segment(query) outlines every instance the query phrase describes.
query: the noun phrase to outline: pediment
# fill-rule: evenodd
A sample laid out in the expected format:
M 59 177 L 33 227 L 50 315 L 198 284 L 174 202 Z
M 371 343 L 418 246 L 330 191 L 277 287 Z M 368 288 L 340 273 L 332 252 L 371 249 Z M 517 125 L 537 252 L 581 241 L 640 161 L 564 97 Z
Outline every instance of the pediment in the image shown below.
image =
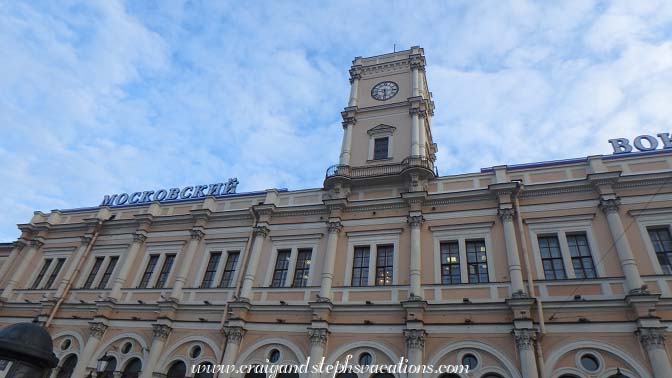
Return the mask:
M 396 127 L 384 124 L 380 124 L 368 130 L 367 132 L 369 135 L 386 134 L 392 134 L 396 131 Z

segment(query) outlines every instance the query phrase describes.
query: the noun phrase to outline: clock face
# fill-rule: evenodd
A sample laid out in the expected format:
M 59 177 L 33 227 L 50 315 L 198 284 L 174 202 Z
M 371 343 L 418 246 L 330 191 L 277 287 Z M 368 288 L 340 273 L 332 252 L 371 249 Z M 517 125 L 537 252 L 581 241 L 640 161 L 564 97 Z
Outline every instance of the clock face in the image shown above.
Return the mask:
M 374 86 L 371 91 L 371 96 L 375 99 L 380 101 L 384 101 L 389 99 L 393 97 L 397 94 L 399 89 L 397 84 L 391 81 L 386 81 L 379 83 Z

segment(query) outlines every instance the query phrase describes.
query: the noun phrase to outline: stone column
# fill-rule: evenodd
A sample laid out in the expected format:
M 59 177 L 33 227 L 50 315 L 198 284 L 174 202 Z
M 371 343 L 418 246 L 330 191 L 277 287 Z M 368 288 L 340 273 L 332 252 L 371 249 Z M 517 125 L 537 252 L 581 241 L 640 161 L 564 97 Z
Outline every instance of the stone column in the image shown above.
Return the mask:
M 257 269 L 265 238 L 268 236 L 269 230 L 266 226 L 263 225 L 254 227 L 255 236 L 254 245 L 248 260 L 241 291 L 240 298 L 250 299 L 252 289 L 255 279 Z
M 421 225 L 424 220 L 423 216 L 418 212 L 414 212 L 406 218 L 411 229 L 410 267 L 410 275 L 409 279 L 410 283 L 410 288 L 409 299 L 414 300 L 420 300 L 423 296 L 421 285 Z
M 358 67 L 352 67 L 350 70 L 350 77 L 351 89 L 349 99 L 348 106 L 357 106 L 357 100 L 359 82 L 361 78 L 361 69 Z
M 344 132 L 343 137 L 341 151 L 339 161 L 339 165 L 349 165 L 350 163 L 351 150 L 352 140 L 352 129 L 356 123 L 356 120 L 354 116 L 347 115 L 343 115 L 343 120 L 342 124 Z
M 56 298 L 60 298 L 64 295 L 66 287 L 71 281 L 77 278 L 73 276 L 81 258 L 82 258 L 92 239 L 92 238 L 88 236 L 84 236 L 80 238 L 80 245 L 77 250 L 69 264 L 67 272 L 63 276 L 55 295 Z
M 520 328 L 513 331 L 521 365 L 522 378 L 538 378 L 538 373 L 535 355 L 534 347 L 536 340 L 536 330 L 528 328 Z
M 419 136 L 419 109 L 415 108 L 411 108 L 410 111 L 412 120 L 411 131 L 411 155 L 416 156 L 420 155 Z
M 627 291 L 631 294 L 635 294 L 643 292 L 643 283 L 628 240 L 618 211 L 620 200 L 617 198 L 601 198 L 599 206 L 605 214 L 607 218 L 608 224 L 616 249 L 621 267 L 625 277 Z
M 420 365 L 423 363 L 423 359 L 425 340 L 426 332 L 422 329 L 405 329 L 404 333 L 406 344 L 406 352 L 408 360 L 408 365 Z M 419 373 L 410 373 L 409 371 L 408 377 L 420 377 L 423 375 Z
M 512 208 L 499 208 L 498 213 L 503 225 L 507 256 L 508 270 L 512 289 L 513 297 L 525 296 L 525 292 L 519 255 L 516 234 L 513 219 L 515 215 L 515 210 Z
M 152 324 L 153 334 L 153 339 L 148 359 L 143 366 L 140 378 L 152 378 L 159 358 L 160 358 L 164 345 L 172 330 L 172 328 L 164 324 Z
M 135 233 L 133 237 L 133 241 L 124 258 L 123 264 L 117 276 L 114 281 L 109 298 L 116 302 L 121 299 L 121 290 L 126 284 L 129 272 L 131 268 L 134 264 L 139 250 L 146 239 L 145 235 L 141 233 Z
M 238 354 L 242 339 L 246 331 L 242 327 L 238 326 L 223 326 L 222 331 L 226 337 L 226 343 L 222 364 L 226 367 L 227 365 L 231 365 L 235 364 Z M 222 377 L 227 378 L 226 375 Z
M 309 378 L 316 378 L 320 377 L 320 372 L 313 373 L 311 369 L 313 365 L 319 364 L 325 354 L 325 349 L 328 338 L 329 333 L 328 329 L 324 328 L 309 328 L 308 331 L 310 343 L 310 351 Z
M 10 298 L 19 281 L 27 275 L 27 270 L 29 266 L 33 261 L 37 252 L 41 249 L 44 243 L 41 239 L 32 239 L 28 251 L 21 260 L 19 265 L 14 271 L 12 275 L 0 296 L 0 301 L 8 301 Z
M 0 285 L 4 280 L 5 276 L 6 277 L 11 265 L 13 264 L 17 257 L 26 245 L 28 243 L 24 240 L 20 239 L 13 243 L 13 247 L 11 252 L 8 258 L 0 268 Z
M 191 237 L 184 253 L 184 256 L 181 262 L 178 274 L 170 296 L 170 298 L 179 302 L 182 298 L 184 286 L 199 244 L 205 235 L 203 231 L 199 229 L 192 229 L 190 233 Z
M 665 347 L 665 333 L 666 327 L 655 327 L 657 328 L 640 327 L 636 333 L 639 338 L 640 342 L 645 348 L 652 367 L 654 378 L 665 378 L 669 377 L 672 371 L 672 366 Z
M 425 124 L 427 117 L 427 113 L 423 111 L 419 113 L 418 129 L 419 137 L 418 141 L 419 147 L 419 156 L 425 157 L 428 155 L 425 150 L 426 140 Z
M 94 357 L 94 354 L 108 326 L 103 323 L 99 322 L 90 322 L 90 332 L 88 340 L 86 342 L 83 350 L 79 356 L 76 366 L 71 377 L 85 377 L 86 375 L 87 369 L 92 362 L 94 367 L 97 362 Z
M 332 301 L 332 286 L 338 239 L 338 235 L 342 227 L 342 225 L 339 219 L 328 220 L 328 237 L 324 262 L 322 272 L 322 276 L 319 301 Z

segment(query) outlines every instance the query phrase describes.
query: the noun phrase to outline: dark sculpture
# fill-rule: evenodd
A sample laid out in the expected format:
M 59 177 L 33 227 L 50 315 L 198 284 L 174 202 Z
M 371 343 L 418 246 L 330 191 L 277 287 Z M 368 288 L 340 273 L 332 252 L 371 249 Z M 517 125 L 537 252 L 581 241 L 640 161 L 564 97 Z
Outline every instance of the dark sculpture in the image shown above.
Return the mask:
M 53 352 L 53 340 L 46 330 L 39 325 L 34 323 L 16 323 L 0 329 L 0 369 L 4 368 L 9 370 L 6 378 L 44 378 L 48 376 L 52 369 L 58 365 L 58 360 Z

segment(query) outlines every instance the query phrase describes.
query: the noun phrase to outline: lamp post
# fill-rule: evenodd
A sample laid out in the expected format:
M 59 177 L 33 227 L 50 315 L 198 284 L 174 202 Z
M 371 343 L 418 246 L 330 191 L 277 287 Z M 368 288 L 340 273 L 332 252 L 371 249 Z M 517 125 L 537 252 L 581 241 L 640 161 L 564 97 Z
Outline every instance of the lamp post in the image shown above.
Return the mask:
M 622 374 L 619 367 L 617 367 L 617 373 L 610 378 L 629 378 L 626 375 Z
M 97 365 L 96 369 L 97 377 L 101 377 L 101 373 L 105 372 L 106 367 L 109 363 L 109 358 L 106 352 L 101 358 L 97 360 Z

